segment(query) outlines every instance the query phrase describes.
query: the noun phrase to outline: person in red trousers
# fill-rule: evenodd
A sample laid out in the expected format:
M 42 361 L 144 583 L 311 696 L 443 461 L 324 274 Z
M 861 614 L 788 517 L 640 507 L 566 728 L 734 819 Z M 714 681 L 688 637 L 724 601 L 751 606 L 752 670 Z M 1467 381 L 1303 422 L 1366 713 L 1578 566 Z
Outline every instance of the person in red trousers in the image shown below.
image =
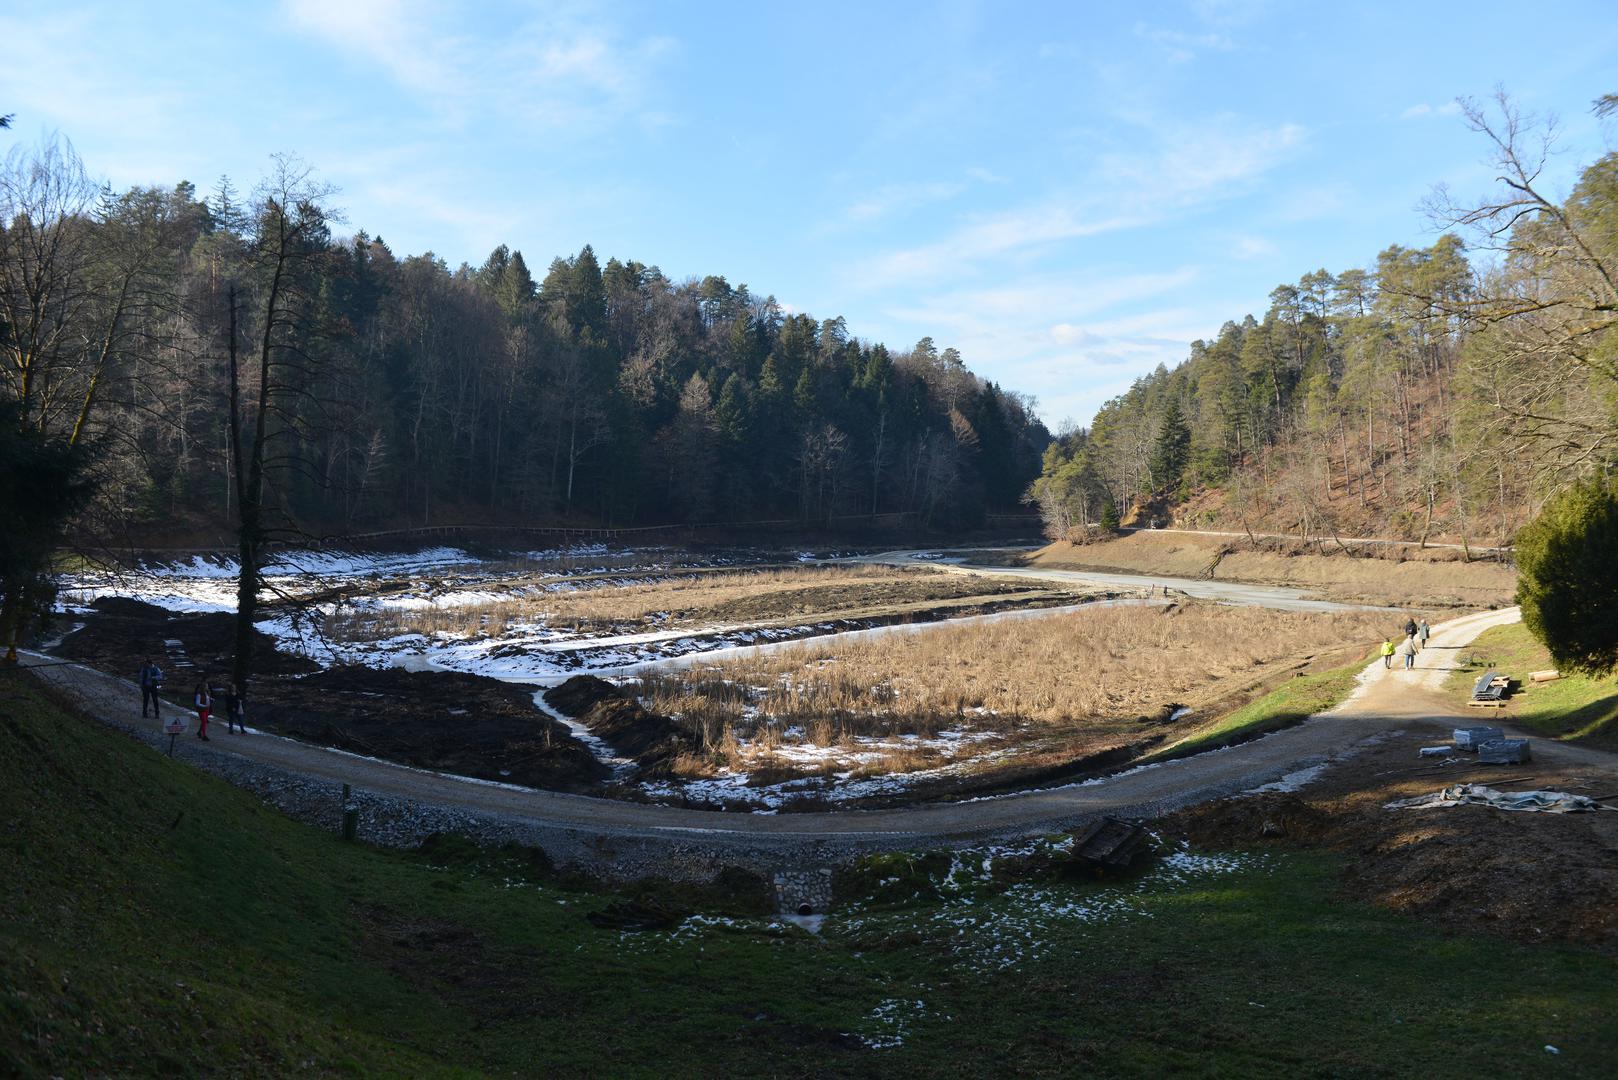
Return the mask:
M 211 691 L 205 678 L 196 685 L 194 703 L 199 719 L 198 737 L 203 740 L 209 740 L 207 733 L 207 728 L 212 705 Z

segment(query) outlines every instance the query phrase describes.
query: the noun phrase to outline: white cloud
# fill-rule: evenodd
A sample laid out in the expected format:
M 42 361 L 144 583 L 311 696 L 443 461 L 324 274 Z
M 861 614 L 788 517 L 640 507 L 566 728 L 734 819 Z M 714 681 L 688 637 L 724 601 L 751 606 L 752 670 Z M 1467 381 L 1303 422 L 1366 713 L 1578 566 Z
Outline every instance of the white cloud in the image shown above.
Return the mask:
M 1210 51 L 1226 52 L 1234 50 L 1235 44 L 1226 33 L 1215 31 L 1191 33 L 1154 27 L 1138 22 L 1134 28 L 1135 36 L 1166 49 L 1169 62 L 1182 63 L 1192 60 L 1199 52 Z
M 1180 123 L 1160 124 L 1149 118 L 1136 118 L 1135 126 L 1144 130 L 1156 146 L 1149 152 L 1119 151 L 1100 155 L 1092 176 L 1072 193 L 964 221 L 939 240 L 877 256 L 864 273 L 865 283 L 873 288 L 908 281 L 938 281 L 973 276 L 993 261 L 1030 254 L 1078 239 L 1162 222 L 1183 210 L 1240 193 L 1287 157 L 1306 137 L 1303 127 L 1290 123 L 1268 128 L 1246 128 L 1227 116 L 1195 125 Z
M 1164 272 L 1091 277 L 1087 280 L 1074 280 L 1066 277 L 1024 278 L 994 288 L 954 290 L 935 296 L 918 306 L 890 310 L 892 316 L 920 323 L 938 322 L 959 323 L 985 319 L 1014 319 L 1041 326 L 1052 318 L 1071 320 L 1105 311 L 1113 307 L 1169 293 L 1188 286 L 1198 277 L 1198 269 L 1187 266 Z
M 4 96 L 0 100 L 0 112 L 16 114 L 14 135 L 26 139 L 33 131 L 44 137 L 53 127 L 72 140 L 91 142 L 98 138 L 122 139 L 134 131 L 141 137 L 110 164 L 110 179 L 118 185 L 172 182 L 175 172 L 193 169 L 206 156 L 191 148 L 178 156 L 168 147 L 156 149 L 174 135 L 189 135 L 177 121 L 187 97 L 176 81 L 134 78 L 129 70 L 130 59 L 116 51 L 95 51 L 94 44 L 104 31 L 92 14 L 84 12 L 55 12 L 30 18 L 0 15 L 0 41 L 16 43 L 8 52 Z M 85 163 L 94 177 L 107 165 L 99 160 Z
M 1224 315 L 1213 306 L 1172 302 L 1189 296 L 1201 276 L 1198 268 L 1189 266 L 1154 274 L 1094 275 L 1084 280 L 1054 277 L 1026 277 L 995 288 L 952 290 L 915 305 L 885 311 L 894 341 L 926 333 L 961 350 L 970 366 L 1038 397 L 1046 421 L 1069 414 L 1085 421 L 1112 392 L 1098 394 L 1095 383 L 1115 383 L 1120 366 L 1144 372 L 1162 363 L 1172 366 L 1185 358 L 1191 341 L 1214 334 Z
M 1416 119 L 1428 117 L 1446 117 L 1459 115 L 1461 108 L 1458 102 L 1452 101 L 1436 106 L 1425 103 L 1419 103 L 1408 107 L 1400 113 L 1400 119 Z
M 844 218 L 853 223 L 868 223 L 895 213 L 950 199 L 964 190 L 966 185 L 961 182 L 927 182 L 884 185 L 853 204 L 844 213 Z
M 457 29 L 461 16 L 423 0 L 283 0 L 292 27 L 331 46 L 358 62 L 377 65 L 401 87 L 415 94 L 426 110 L 456 125 L 490 112 L 539 128 L 589 128 L 630 117 L 657 125 L 668 119 L 649 103 L 648 74 L 673 45 L 667 38 L 650 37 L 623 43 L 612 27 L 552 11 L 514 26 L 499 39 L 472 38 Z
M 1242 260 L 1250 260 L 1271 257 L 1278 253 L 1278 248 L 1273 242 L 1263 237 L 1247 236 L 1241 236 L 1236 239 L 1231 253 L 1232 257 Z
M 879 256 L 865 274 L 869 284 L 882 284 L 908 280 L 938 280 L 973 272 L 980 261 L 1029 249 L 1125 228 L 1142 222 L 1138 219 L 1115 215 L 1087 218 L 1070 208 L 1054 203 L 980 218 L 962 226 L 940 241 Z

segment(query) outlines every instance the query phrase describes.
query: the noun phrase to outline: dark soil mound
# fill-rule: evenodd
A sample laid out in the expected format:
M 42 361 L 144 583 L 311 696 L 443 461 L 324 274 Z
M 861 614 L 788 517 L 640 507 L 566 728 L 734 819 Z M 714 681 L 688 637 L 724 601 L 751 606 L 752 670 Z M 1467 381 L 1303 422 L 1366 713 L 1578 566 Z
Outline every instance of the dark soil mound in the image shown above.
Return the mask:
M 171 687 L 206 674 L 218 680 L 227 679 L 235 649 L 235 616 L 229 612 L 177 613 L 144 602 L 118 597 L 102 597 L 93 603 L 94 612 L 84 617 L 85 626 L 66 636 L 55 652 L 131 678 L 145 660 L 155 660 L 166 672 Z M 274 639 L 254 629 L 254 672 L 263 675 L 294 675 L 318 670 L 318 665 L 306 658 L 278 651 Z M 165 643 L 171 641 L 181 642 L 181 653 Z M 190 660 L 189 670 L 177 662 L 177 657 Z
M 98 598 L 90 605 L 95 611 L 107 615 L 124 617 L 166 619 L 169 613 L 164 609 L 156 605 L 126 597 L 108 596 Z
M 1388 809 L 1389 801 L 1433 792 L 1451 777 L 1408 764 L 1421 737 L 1408 735 L 1364 754 L 1299 793 L 1274 793 L 1204 804 L 1165 819 L 1163 828 L 1203 848 L 1248 847 L 1265 844 L 1297 844 L 1329 847 L 1348 856 L 1340 884 L 1345 895 L 1425 918 L 1451 929 L 1489 930 L 1527 941 L 1573 941 L 1618 951 L 1618 836 L 1618 814 L 1511 813 L 1477 805 L 1442 809 Z M 1589 784 L 1612 782 L 1543 764 L 1533 776 L 1516 778 L 1547 789 L 1579 790 Z M 1472 781 L 1485 784 L 1506 782 L 1481 772 Z
M 1296 842 L 1329 842 L 1345 824 L 1320 807 L 1293 794 L 1266 794 L 1205 804 L 1174 818 L 1178 832 L 1197 846 L 1211 848 L 1245 846 L 1266 841 L 1285 840 Z
M 575 676 L 545 692 L 544 699 L 550 706 L 570 717 L 580 718 L 601 700 L 624 697 L 623 693 L 611 683 L 592 675 Z
M 694 748 L 695 742 L 673 719 L 647 710 L 634 698 L 618 688 L 594 676 L 585 675 L 574 677 L 545 693 L 545 701 L 554 708 L 581 721 L 593 734 L 609 743 L 617 753 L 634 759 L 640 765 L 642 777 L 666 775 L 678 755 Z
M 1401 827 L 1377 830 L 1356 846 L 1356 857 L 1342 874 L 1345 892 L 1396 910 L 1435 917 L 1447 925 L 1500 930 L 1528 940 L 1571 939 L 1618 949 L 1618 852 L 1605 846 L 1592 828 L 1591 815 L 1507 813 L 1476 805 L 1443 810 L 1403 811 L 1413 817 Z
M 299 739 L 416 766 L 492 780 L 562 790 L 585 790 L 604 778 L 607 770 L 561 725 L 535 708 L 531 689 L 469 674 L 341 666 L 299 679 L 265 680 L 249 703 L 249 722 Z

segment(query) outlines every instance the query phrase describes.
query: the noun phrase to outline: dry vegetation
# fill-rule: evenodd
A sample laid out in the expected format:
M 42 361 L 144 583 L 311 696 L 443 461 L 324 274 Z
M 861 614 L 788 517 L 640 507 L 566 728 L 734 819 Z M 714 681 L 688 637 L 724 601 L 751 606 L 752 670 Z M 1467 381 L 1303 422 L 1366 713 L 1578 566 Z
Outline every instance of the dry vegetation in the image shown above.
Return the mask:
M 1217 537 L 1166 531 L 1140 531 L 1118 537 L 1088 539 L 1081 544 L 1061 539 L 1023 558 L 1022 564 L 1049 569 L 1095 569 L 1286 585 L 1310 590 L 1334 599 L 1423 606 L 1482 606 L 1511 603 L 1517 581 L 1513 566 L 1490 558 L 1467 558 L 1463 551 L 1443 548 L 1365 547 L 1338 548 L 1331 541 L 1315 542 L 1261 538 L 1255 543 L 1239 537 Z
M 337 640 L 370 641 L 408 633 L 499 636 L 514 628 L 538 624 L 585 633 L 705 625 L 759 625 L 770 620 L 807 621 L 887 615 L 922 605 L 975 600 L 1021 603 L 1073 599 L 1069 590 L 919 568 L 806 566 L 780 569 L 680 574 L 653 581 L 626 581 L 615 576 L 535 586 L 548 591 L 523 593 L 484 602 L 419 607 L 369 606 L 340 610 L 329 619 L 326 632 Z
M 629 687 L 654 712 L 678 716 L 702 748 L 676 770 L 695 776 L 721 766 L 741 771 L 764 767 L 799 773 L 831 770 L 832 764 L 806 768 L 791 759 L 792 746 L 839 746 L 856 756 L 856 773 L 902 772 L 937 764 L 951 756 L 946 742 L 934 741 L 940 732 L 1001 735 L 1005 741 L 981 741 L 979 751 L 1015 744 L 1058 742 L 1076 752 L 1098 752 L 1139 740 L 1144 730 L 1162 731 L 1170 705 L 1208 705 L 1281 665 L 1347 645 L 1370 645 L 1388 629 L 1389 614 L 1369 612 L 1311 614 L 1193 604 L 1186 606 L 1099 609 L 1032 620 L 934 628 L 923 634 L 897 634 L 838 646 L 813 644 L 638 681 Z

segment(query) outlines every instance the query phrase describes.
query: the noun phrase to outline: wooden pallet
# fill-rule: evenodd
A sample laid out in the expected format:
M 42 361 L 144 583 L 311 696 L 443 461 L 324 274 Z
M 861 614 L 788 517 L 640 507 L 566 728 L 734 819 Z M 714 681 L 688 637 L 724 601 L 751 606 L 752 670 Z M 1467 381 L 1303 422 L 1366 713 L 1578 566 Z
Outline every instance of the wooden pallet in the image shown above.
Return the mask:
M 1074 855 L 1077 859 L 1101 866 L 1126 867 L 1144 846 L 1146 838 L 1145 830 L 1140 826 L 1109 817 L 1104 818 L 1075 834 Z
M 1481 700 L 1475 699 L 1467 702 L 1467 706 L 1475 708 L 1483 708 L 1502 709 L 1506 707 L 1507 701 L 1496 699 L 1489 699 Z

